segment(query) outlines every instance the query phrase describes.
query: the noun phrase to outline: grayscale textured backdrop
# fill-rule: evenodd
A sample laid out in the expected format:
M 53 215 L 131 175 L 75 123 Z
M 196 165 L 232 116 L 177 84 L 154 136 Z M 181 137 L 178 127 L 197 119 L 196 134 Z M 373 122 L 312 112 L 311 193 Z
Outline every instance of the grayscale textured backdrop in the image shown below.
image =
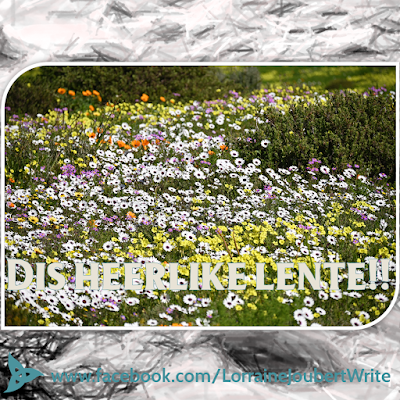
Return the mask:
M 0 94 L 20 70 L 35 63 L 48 61 L 201 62 L 281 62 L 400 61 L 400 4 L 398 0 L 339 0 L 335 2 L 324 0 L 153 0 L 148 1 L 74 0 L 2 0 L 0 6 Z M 136 370 L 160 372 L 164 367 L 170 372 L 214 372 L 219 368 L 225 368 L 230 372 L 267 370 L 272 371 L 310 371 L 315 367 L 324 372 L 333 372 L 346 368 L 373 369 L 392 374 L 392 383 L 367 383 L 300 384 L 288 386 L 284 384 L 224 383 L 219 377 L 214 385 L 202 383 L 54 384 L 47 378 L 40 378 L 25 386 L 23 393 L 7 398 L 34 399 L 229 399 L 368 399 L 391 400 L 400 399 L 400 301 L 381 323 L 362 331 L 263 332 L 241 331 L 202 332 L 184 331 L 65 332 L 5 331 L 0 333 L 0 392 L 4 391 L 8 383 L 7 355 L 10 351 L 24 366 L 33 366 L 47 375 L 55 371 L 75 372 L 101 369 L 107 372 Z

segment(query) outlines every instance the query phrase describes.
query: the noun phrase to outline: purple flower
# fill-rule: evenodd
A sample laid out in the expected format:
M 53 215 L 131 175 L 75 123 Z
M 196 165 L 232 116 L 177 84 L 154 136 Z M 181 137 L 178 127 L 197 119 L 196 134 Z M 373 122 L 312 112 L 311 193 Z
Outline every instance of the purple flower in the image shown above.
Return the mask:
M 67 164 L 61 167 L 62 172 L 63 170 L 62 175 L 70 176 L 75 175 L 76 171 L 75 167 L 71 164 Z

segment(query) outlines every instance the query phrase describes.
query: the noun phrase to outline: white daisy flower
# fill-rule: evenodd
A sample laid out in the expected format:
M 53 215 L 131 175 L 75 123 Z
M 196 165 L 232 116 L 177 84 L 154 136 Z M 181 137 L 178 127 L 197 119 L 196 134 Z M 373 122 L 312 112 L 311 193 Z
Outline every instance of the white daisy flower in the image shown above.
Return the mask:
M 320 307 L 316 307 L 315 310 L 318 314 L 322 315 L 326 315 L 326 311 Z
M 384 295 L 380 293 L 374 296 L 375 300 L 379 301 L 380 302 L 386 302 L 390 299 Z
M 164 241 L 163 248 L 164 250 L 168 252 L 172 251 L 174 247 L 175 246 L 173 246 L 168 242 L 170 241 L 166 241 L 165 243 Z
M 132 306 L 136 305 L 140 303 L 140 300 L 138 298 L 132 297 L 128 297 L 130 298 L 125 298 L 126 305 L 127 304 L 129 305 Z
M 192 305 L 197 301 L 197 297 L 193 294 L 188 294 L 183 297 L 183 300 L 185 304 Z
M 319 299 L 323 300 L 327 300 L 329 297 L 329 295 L 325 292 L 321 290 L 322 291 L 319 291 L 318 295 Z
M 265 148 L 270 144 L 270 141 L 268 140 L 264 140 L 262 141 L 261 142 L 261 146 Z
M 314 316 L 312 312 L 309 308 L 305 307 L 302 308 L 303 315 L 306 319 L 311 320 L 315 319 L 314 318 Z
M 308 307 L 312 307 L 314 305 L 314 301 L 311 297 L 307 296 L 308 297 L 305 297 L 303 301 L 306 306 Z
M 361 326 L 363 325 L 361 321 L 357 318 L 352 318 L 350 321 L 351 325 L 354 326 Z
M 342 293 L 339 291 L 335 291 L 337 292 L 332 292 L 330 293 L 330 297 L 335 300 L 338 300 L 342 298 Z
M 323 174 L 328 174 L 330 173 L 330 169 L 326 166 L 325 167 L 324 165 L 320 167 L 320 172 L 325 173 Z

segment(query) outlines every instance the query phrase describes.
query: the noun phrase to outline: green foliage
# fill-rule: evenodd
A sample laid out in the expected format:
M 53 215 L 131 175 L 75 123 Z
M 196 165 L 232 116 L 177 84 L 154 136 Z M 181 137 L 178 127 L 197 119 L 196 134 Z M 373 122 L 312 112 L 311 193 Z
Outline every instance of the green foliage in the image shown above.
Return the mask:
M 349 79 L 334 79 L 326 85 L 326 89 L 328 90 L 343 89 L 352 89 L 356 87 L 356 83 L 348 80 Z
M 35 117 L 38 113 L 44 114 L 50 109 L 57 107 L 56 96 L 56 88 L 53 81 L 44 79 L 39 75 L 28 74 L 26 73 L 16 80 L 11 87 L 7 95 L 6 102 L 6 107 L 10 107 L 12 111 L 6 111 L 6 118 L 7 120 L 9 115 L 15 114 L 22 115 L 28 114 Z
M 62 101 L 57 102 L 57 98 L 62 98 L 57 92 L 58 87 L 75 91 L 77 96 L 87 90 L 100 92 L 103 102 L 119 103 L 140 101 L 141 96 L 145 93 L 149 96 L 149 102 L 156 103 L 162 103 L 159 97 L 164 97 L 168 103 L 171 99 L 178 101 L 187 102 L 191 100 L 212 99 L 235 88 L 235 83 L 226 78 L 222 83 L 217 76 L 215 68 L 204 66 L 199 67 L 183 66 L 129 66 L 107 67 L 101 66 L 85 67 L 77 66 L 71 67 L 59 66 L 39 67 L 39 74 L 28 73 L 21 76 L 12 86 L 7 97 L 7 106 L 11 108 L 11 114 L 22 114 L 26 113 L 34 116 L 38 113 L 45 113 L 50 109 L 66 106 Z M 74 103 L 69 102 L 67 106 L 71 107 L 72 111 L 87 110 L 88 104 Z M 215 93 L 219 88 L 222 93 Z M 236 89 L 241 89 L 238 84 Z M 64 97 L 68 97 L 67 92 Z
M 5 326 L 37 326 L 38 315 L 31 312 L 28 309 L 15 306 L 14 302 L 10 297 L 5 300 L 6 317 L 6 321 Z
M 328 101 L 309 105 L 303 100 L 299 106 L 291 105 L 288 112 L 284 114 L 280 111 L 274 110 L 264 115 L 270 122 L 259 125 L 255 143 L 249 145 L 245 138 L 232 138 L 236 143 L 236 147 L 248 162 L 257 157 L 266 160 L 270 168 L 286 168 L 291 165 L 306 167 L 309 160 L 316 157 L 329 167 L 335 167 L 339 172 L 347 168 L 347 164 L 360 166 L 360 173 L 374 177 L 383 172 L 394 180 L 396 162 L 394 149 L 396 144 L 395 119 L 395 101 L 376 96 L 365 97 L 361 94 L 346 92 L 345 94 L 337 93 L 330 96 Z M 261 141 L 265 139 L 271 142 L 266 148 L 261 146 Z
M 224 81 L 231 82 L 236 90 L 239 90 L 247 92 L 258 90 L 261 88 L 261 84 L 262 82 L 260 73 L 258 67 L 245 67 L 243 68 L 233 68 L 229 69 L 225 68 L 217 70 L 217 74 L 220 80 L 224 82 Z

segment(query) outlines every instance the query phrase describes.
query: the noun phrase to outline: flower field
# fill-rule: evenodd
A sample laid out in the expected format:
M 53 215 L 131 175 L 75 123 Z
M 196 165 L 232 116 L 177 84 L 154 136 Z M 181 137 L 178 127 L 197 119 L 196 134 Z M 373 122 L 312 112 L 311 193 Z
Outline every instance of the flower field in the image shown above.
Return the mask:
M 316 154 L 306 163 L 273 168 L 265 155 L 274 144 L 264 127 L 274 124 L 274 115 L 288 115 L 293 107 L 324 106 L 345 93 L 321 92 L 305 87 L 262 89 L 245 98 L 233 91 L 226 97 L 181 103 L 177 93 L 170 99 L 162 97 L 159 105 L 145 94 L 134 104 L 123 103 L 92 106 L 71 115 L 66 107 L 35 116 L 10 115 L 6 122 L 6 189 L 5 237 L 6 257 L 27 260 L 30 264 L 62 262 L 62 273 L 68 281 L 63 290 L 37 290 L 34 282 L 29 289 L 6 293 L 6 324 L 38 326 L 322 326 L 361 326 L 379 318 L 389 306 L 395 291 L 396 210 L 394 177 L 381 172 L 373 176 L 368 166 L 352 162 L 345 165 L 329 165 L 326 161 L 327 154 Z M 329 270 L 321 270 L 320 290 L 314 291 L 306 281 L 306 290 L 255 291 L 256 263 L 265 263 L 266 283 L 276 283 L 276 263 L 283 262 L 305 263 L 313 270 L 315 263 L 334 262 L 367 262 L 370 258 L 389 259 L 389 290 L 381 289 L 382 273 L 378 262 L 377 290 L 370 290 L 367 264 L 364 273 L 367 290 L 346 292 L 348 275 L 344 269 L 339 275 L 340 291 L 330 291 Z M 115 262 L 122 266 L 114 271 L 122 285 L 124 281 L 123 263 L 137 263 L 138 285 L 145 282 L 145 262 L 156 262 L 163 266 L 165 290 L 74 290 L 75 261 L 85 264 Z M 217 276 L 225 288 L 230 262 L 245 263 L 244 278 L 237 283 L 247 283 L 246 290 L 197 290 L 169 290 L 169 263 L 179 263 L 178 285 L 188 284 L 191 263 L 199 263 L 200 277 L 203 263 L 220 264 Z M 383 98 L 388 108 L 394 107 L 394 93 L 374 88 L 359 95 L 361 100 L 370 96 Z M 283 138 L 317 134 L 293 128 L 281 133 Z M 94 93 L 101 100 L 101 89 L 83 92 L 88 99 Z M 58 93 L 67 95 L 68 88 L 60 88 Z

